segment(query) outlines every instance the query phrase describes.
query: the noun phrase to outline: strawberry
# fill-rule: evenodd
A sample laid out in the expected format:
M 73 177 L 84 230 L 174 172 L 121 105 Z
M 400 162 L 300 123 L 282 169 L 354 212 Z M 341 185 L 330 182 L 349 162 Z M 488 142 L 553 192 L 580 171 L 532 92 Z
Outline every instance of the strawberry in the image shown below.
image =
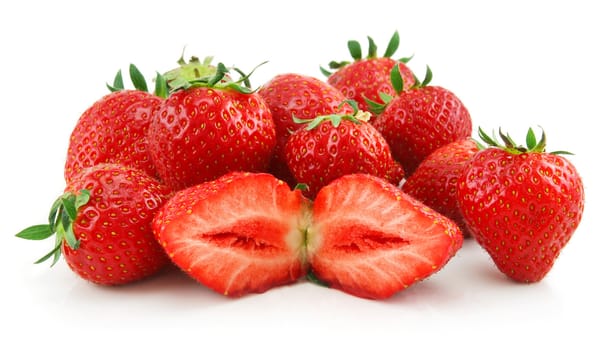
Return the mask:
M 499 132 L 503 144 L 479 130 L 480 138 L 490 146 L 475 154 L 459 178 L 457 193 L 458 203 L 473 236 L 489 254 L 500 271 L 515 281 L 527 283 L 541 281 L 551 269 L 561 250 L 570 240 L 582 217 L 584 206 L 584 190 L 581 178 L 573 164 L 561 155 L 566 152 L 545 153 L 546 142 L 545 131 L 538 142 L 533 131 L 528 129 L 526 147 L 517 146 L 510 136 Z
M 386 298 L 439 270 L 460 248 L 463 238 L 457 226 L 451 221 L 415 200 L 384 180 L 368 174 L 355 174 L 343 176 L 322 189 L 313 204 L 303 196 L 299 189 L 293 190 L 284 182 L 264 173 L 231 172 L 219 178 L 178 191 L 157 214 L 153 223 L 155 236 L 175 264 L 200 283 L 223 295 L 235 297 L 251 293 L 262 293 L 276 286 L 294 283 L 305 275 L 310 267 L 310 276 L 348 293 L 367 298 Z
M 276 140 L 274 125 L 271 113 L 261 97 L 246 86 L 242 85 L 246 77 L 237 81 L 232 81 L 226 77 L 230 71 L 220 62 L 215 73 L 193 81 L 185 81 L 173 87 L 169 96 L 161 105 L 159 110 L 151 120 L 147 139 L 151 156 L 161 179 L 173 189 L 178 190 L 205 181 L 211 180 L 231 171 L 238 170 L 258 172 L 267 170 Z
M 196 185 L 180 191 L 166 203 L 156 216 L 153 227 L 157 238 L 175 264 L 202 284 L 224 295 L 237 296 L 254 292 L 261 293 L 274 286 L 293 283 L 306 273 L 306 267 L 303 232 L 306 228 L 308 203 L 298 190 L 293 192 L 288 185 L 269 174 L 233 172 L 214 180 Z
M 286 163 L 284 148 L 290 134 L 304 125 L 294 121 L 294 117 L 303 120 L 309 120 L 321 115 L 328 115 L 334 113 L 347 113 L 351 112 L 350 106 L 342 103 L 345 99 L 344 95 L 334 87 L 316 78 L 291 73 L 277 75 L 260 88 L 258 92 L 272 112 L 276 130 L 277 143 L 273 155 L 270 172 L 279 178 L 291 184 L 295 183 Z
M 354 173 L 366 173 L 381 177 L 390 178 L 394 177 L 395 165 L 389 146 L 382 136 L 367 120 L 370 112 L 359 111 L 354 101 L 350 101 L 355 112 L 351 114 L 334 114 L 316 117 L 315 119 L 302 121 L 308 125 L 294 132 L 287 141 L 285 149 L 288 167 L 297 181 L 307 185 L 308 189 L 304 191 L 308 197 L 314 198 L 319 189 L 342 175 Z
M 402 187 L 404 192 L 416 198 L 435 210 L 456 222 L 465 236 L 470 236 L 457 202 L 457 187 L 458 181 L 466 165 L 478 150 L 476 143 L 471 139 L 467 138 L 452 142 L 439 148 L 426 157 L 413 174 L 408 177 Z
M 468 110 L 454 93 L 442 87 L 428 85 L 432 78 L 432 71 L 428 68 L 423 82 L 416 81 L 415 85 L 404 91 L 405 82 L 401 78 L 397 66 L 393 67 L 391 75 L 394 88 L 398 95 L 386 104 L 381 114 L 372 123 L 386 139 L 390 146 L 394 156 L 402 165 L 408 177 L 426 157 L 439 147 L 460 139 L 470 137 L 472 132 L 472 121 Z
M 54 265 L 62 253 L 71 270 L 84 279 L 101 285 L 117 285 L 127 283 L 153 275 L 168 263 L 167 257 L 153 236 L 151 223 L 155 213 L 170 195 L 169 189 L 141 170 L 117 164 L 100 163 L 85 170 L 67 186 L 65 193 L 58 198 L 52 206 L 48 224 L 31 226 L 16 235 L 26 239 L 44 239 L 55 234 L 55 248 L 36 263 L 44 262 L 52 256 Z
M 381 104 L 385 102 L 388 96 L 392 97 L 396 95 L 396 91 L 391 87 L 390 72 L 394 66 L 398 63 L 400 73 L 407 86 L 414 84 L 415 80 L 412 72 L 406 64 L 411 58 L 403 58 L 396 60 L 390 57 L 397 51 L 399 44 L 399 35 L 397 30 L 393 35 L 383 56 L 377 57 L 377 47 L 372 38 L 368 37 L 369 48 L 367 57 L 363 57 L 360 43 L 352 39 L 348 43 L 349 51 L 354 61 L 330 62 L 329 67 L 334 72 L 321 68 L 322 73 L 328 78 L 329 84 L 339 89 L 347 98 L 357 101 L 359 109 L 372 112 L 376 116 L 375 111 L 369 108 L 369 101 L 374 104 Z
M 382 179 L 366 174 L 354 174 L 341 177 L 320 190 L 313 204 L 310 226 L 307 230 L 307 252 L 313 275 L 330 286 L 360 297 L 376 299 L 386 298 L 429 276 L 443 267 L 462 245 L 463 238 L 459 229 L 453 222 L 417 201 Z
M 80 117 L 71 134 L 64 171 L 65 182 L 72 182 L 84 169 L 100 163 L 117 163 L 141 169 L 151 176 L 156 176 L 156 171 L 148 150 L 146 138 L 150 121 L 160 106 L 162 98 L 147 92 L 147 88 L 144 78 L 135 66 L 131 64 L 130 69 L 131 78 L 137 90 L 123 90 L 122 73 L 118 72 L 114 82 L 114 86 L 108 86 L 113 92 L 103 97 L 87 109 Z

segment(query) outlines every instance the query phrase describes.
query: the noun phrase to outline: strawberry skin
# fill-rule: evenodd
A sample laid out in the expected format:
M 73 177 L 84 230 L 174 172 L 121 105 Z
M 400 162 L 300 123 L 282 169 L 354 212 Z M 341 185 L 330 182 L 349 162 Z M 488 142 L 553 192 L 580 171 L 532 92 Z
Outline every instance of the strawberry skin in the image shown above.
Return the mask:
M 471 138 L 455 141 L 439 148 L 425 158 L 412 175 L 408 177 L 403 185 L 402 190 L 440 213 L 456 222 L 465 236 L 469 236 L 469 231 L 458 206 L 457 195 L 458 181 L 467 164 L 478 150 L 477 146 Z
M 149 149 L 161 179 L 173 189 L 178 190 L 205 181 L 211 180 L 229 172 L 239 170 L 256 172 L 267 170 L 276 140 L 274 125 L 271 112 L 257 93 L 245 93 L 229 88 L 193 87 L 174 92 L 161 105 L 159 111 L 150 123 L 150 130 L 148 134 Z
M 155 218 L 153 227 L 156 237 L 174 263 L 199 282 L 221 294 L 229 296 L 239 296 L 249 293 L 261 293 L 275 286 L 293 283 L 306 273 L 306 256 L 304 248 L 304 232 L 308 224 L 307 214 L 309 203 L 298 190 L 292 191 L 287 184 L 269 174 L 257 173 L 232 172 L 214 180 L 190 187 L 180 191 L 164 205 Z
M 311 225 L 307 231 L 308 255 L 312 270 L 316 277 L 333 287 L 360 297 L 376 299 L 387 298 L 436 272 L 443 267 L 462 245 L 463 238 L 460 230 L 453 222 L 417 201 L 386 181 L 367 174 L 353 174 L 344 176 L 332 182 L 321 190 L 314 201 L 311 219 Z
M 396 165 L 391 153 L 389 146 L 380 133 L 370 124 L 364 120 L 360 121 L 345 119 L 341 120 L 337 126 L 330 119 L 321 122 L 312 128 L 302 128 L 291 135 L 285 147 L 288 168 L 299 183 L 307 184 L 308 188 L 304 193 L 310 198 L 314 198 L 316 194 L 321 188 L 340 176 L 353 173 L 366 173 L 389 179 L 393 179 L 399 176 L 400 170 Z M 325 115 L 317 118 L 325 118 Z
M 528 283 L 540 281 L 551 269 L 562 248 L 567 244 L 578 225 L 583 214 L 584 192 L 582 181 L 574 166 L 566 159 L 559 155 L 540 152 L 528 152 L 516 154 L 505 149 L 492 147 L 481 151 L 474 156 L 459 179 L 458 192 L 458 200 L 465 220 L 475 238 L 489 254 L 499 269 L 515 281 Z
M 294 117 L 303 120 L 309 120 L 321 115 L 328 115 L 334 113 L 347 113 L 351 111 L 348 105 L 342 103 L 345 99 L 344 95 L 334 87 L 316 78 L 298 74 L 290 73 L 275 76 L 257 91 L 271 111 L 275 125 L 277 142 L 271 163 L 271 173 L 283 180 L 290 183 L 294 182 L 287 166 L 284 150 L 285 145 L 290 135 L 304 125 L 294 122 Z
M 381 115 L 371 123 L 381 132 L 389 144 L 394 157 L 401 163 L 408 177 L 430 153 L 439 148 L 454 141 L 472 136 L 472 121 L 468 111 L 458 97 L 450 91 L 438 86 L 424 86 L 404 91 L 390 102 Z
M 411 86 L 415 82 L 413 73 L 406 64 L 387 57 L 378 57 L 359 60 L 353 62 L 341 68 L 328 77 L 328 83 L 338 89 L 346 98 L 355 100 L 358 104 L 358 109 L 366 111 L 370 111 L 366 99 L 380 104 L 384 103 L 380 95 L 380 92 L 393 97 L 397 95 L 391 84 L 390 73 L 395 64 L 399 64 L 399 69 L 406 86 Z
M 108 94 L 88 108 L 81 116 L 71 134 L 64 171 L 64 176 L 67 183 L 71 182 L 84 169 L 100 163 L 117 163 L 141 169 L 151 176 L 156 176 L 156 171 L 148 151 L 146 137 L 150 121 L 160 106 L 162 98 L 143 91 L 135 90 L 122 90 Z

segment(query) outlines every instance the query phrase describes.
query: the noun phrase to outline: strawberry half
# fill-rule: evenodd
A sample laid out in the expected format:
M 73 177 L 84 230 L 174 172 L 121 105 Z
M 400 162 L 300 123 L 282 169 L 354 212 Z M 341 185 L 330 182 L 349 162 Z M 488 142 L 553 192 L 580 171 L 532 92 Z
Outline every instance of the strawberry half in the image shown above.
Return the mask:
M 252 292 L 263 292 L 274 286 L 292 283 L 305 274 L 306 266 L 303 233 L 307 225 L 307 212 L 308 202 L 298 190 L 292 191 L 287 184 L 269 174 L 233 172 L 216 179 L 177 192 L 156 216 L 153 226 L 156 237 L 176 265 L 202 284 L 224 295 L 237 296 Z
M 396 187 L 377 177 L 365 174 L 354 174 L 341 177 L 323 188 L 318 194 L 313 205 L 311 225 L 307 231 L 307 254 L 314 275 L 331 286 L 360 297 L 377 299 L 386 298 L 429 276 L 443 267 L 462 245 L 463 237 L 460 230 L 453 222 L 405 194 Z

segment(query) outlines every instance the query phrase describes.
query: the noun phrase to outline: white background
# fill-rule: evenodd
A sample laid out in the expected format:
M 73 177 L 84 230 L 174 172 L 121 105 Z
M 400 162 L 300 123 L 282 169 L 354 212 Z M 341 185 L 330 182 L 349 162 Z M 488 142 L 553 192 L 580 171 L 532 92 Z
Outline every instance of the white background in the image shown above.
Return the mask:
M 398 1 L 300 2 L 233 1 L 159 2 L 99 1 L 24 1 L 5 1 L 0 4 L 0 118 L 1 192 L 0 224 L 2 284 L 0 348 L 30 348 L 53 344 L 68 349 L 143 348 L 139 342 L 152 347 L 229 348 L 239 345 L 257 348 L 389 348 L 456 346 L 503 348 L 564 345 L 606 349 L 607 299 L 607 231 L 602 204 L 607 195 L 604 174 L 608 90 L 607 13 L 601 1 L 508 1 L 504 2 Z M 533 285 L 514 284 L 502 276 L 482 250 L 471 240 L 441 272 L 385 301 L 369 301 L 305 282 L 238 299 L 227 299 L 194 282 L 175 270 L 143 282 L 118 288 L 103 288 L 84 282 L 71 273 L 63 261 L 53 268 L 31 263 L 51 248 L 52 242 L 26 242 L 13 235 L 26 226 L 44 222 L 50 204 L 63 190 L 63 168 L 70 131 L 83 110 L 102 96 L 117 70 L 135 62 L 147 76 L 173 68 L 185 45 L 187 55 L 214 55 L 218 61 L 247 70 L 268 59 L 252 79 L 259 86 L 276 74 L 294 72 L 321 77 L 318 65 L 349 58 L 346 41 L 354 38 L 365 44 L 367 34 L 376 39 L 380 53 L 396 28 L 403 39 L 396 57 L 415 55 L 410 67 L 421 76 L 427 63 L 433 68 L 434 82 L 455 92 L 470 110 L 475 128 L 496 129 L 500 126 L 521 140 L 527 127 L 540 125 L 547 131 L 550 150 L 566 149 L 577 155 L 569 157 L 583 176 L 586 193 L 584 220 L 544 281 Z

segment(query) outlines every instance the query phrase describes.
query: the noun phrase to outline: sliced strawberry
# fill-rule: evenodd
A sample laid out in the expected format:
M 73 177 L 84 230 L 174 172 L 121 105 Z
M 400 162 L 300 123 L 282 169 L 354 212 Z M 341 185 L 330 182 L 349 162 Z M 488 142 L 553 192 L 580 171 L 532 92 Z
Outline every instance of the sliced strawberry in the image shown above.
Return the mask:
M 203 183 L 180 191 L 171 199 L 156 216 L 153 227 L 157 238 L 175 264 L 199 282 L 220 293 L 231 296 L 238 296 L 252 292 L 263 292 L 274 286 L 291 283 L 303 276 L 306 271 L 306 256 L 304 246 L 304 233 L 306 229 L 309 203 L 298 190 L 294 192 L 283 182 L 269 174 L 233 172 L 213 181 Z
M 308 257 L 312 270 L 316 277 L 333 287 L 357 296 L 376 299 L 386 298 L 437 271 L 444 266 L 462 245 L 463 237 L 461 231 L 453 222 L 415 200 L 384 180 L 365 174 L 344 175 L 322 189 L 317 196 L 313 205 L 312 218 L 307 237 Z

